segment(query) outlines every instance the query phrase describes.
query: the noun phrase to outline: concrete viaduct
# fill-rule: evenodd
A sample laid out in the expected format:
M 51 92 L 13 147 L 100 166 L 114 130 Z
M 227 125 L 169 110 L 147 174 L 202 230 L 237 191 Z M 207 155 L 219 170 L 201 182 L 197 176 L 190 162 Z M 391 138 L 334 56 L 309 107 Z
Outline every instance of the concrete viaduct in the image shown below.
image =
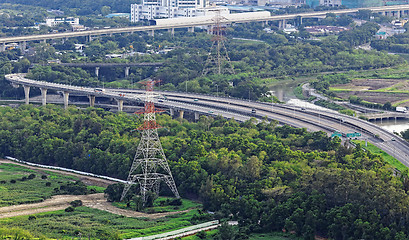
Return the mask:
M 305 109 L 284 104 L 278 104 L 264 103 L 238 99 L 177 92 L 155 92 L 167 97 L 155 103 L 159 106 L 170 109 L 171 114 L 178 109 L 181 118 L 185 110 L 195 112 L 195 118 L 199 119 L 199 114 L 203 114 L 216 116 L 220 115 L 226 118 L 233 118 L 239 121 L 246 121 L 253 117 L 257 119 L 267 118 L 267 120 L 275 120 L 282 124 L 287 124 L 294 127 L 305 128 L 310 131 L 323 131 L 329 134 L 335 131 L 339 131 L 345 133 L 352 131 L 356 131 L 362 133 L 362 138 L 372 143 L 397 159 L 405 165 L 409 167 L 409 143 L 403 139 L 384 129 L 367 121 L 335 112 L 322 111 L 311 109 Z M 143 90 L 114 89 L 103 91 L 95 91 L 96 89 L 90 88 L 36 81 L 25 78 L 25 74 L 10 74 L 5 76 L 7 80 L 14 84 L 23 85 L 26 94 L 25 101 L 28 105 L 29 93 L 30 87 L 37 87 L 41 89 L 43 106 L 46 104 L 46 96 L 48 88 L 64 92 L 64 106 L 68 107 L 68 97 L 71 92 L 80 95 L 85 95 L 89 97 L 91 107 L 95 102 L 95 96 L 101 96 L 116 99 L 118 106 L 118 111 L 122 111 L 124 106 L 124 101 L 133 102 L 137 101 L 139 102 L 143 101 Z M 258 111 L 252 114 L 252 108 Z
M 27 41 L 45 41 L 51 39 L 66 39 L 72 37 L 79 37 L 83 36 L 87 37 L 91 40 L 92 36 L 103 35 L 110 35 L 120 33 L 132 33 L 136 32 L 147 31 L 153 34 L 155 30 L 169 29 L 173 32 L 175 28 L 187 28 L 191 31 L 196 26 L 209 26 L 214 25 L 214 21 L 210 20 L 205 20 L 201 22 L 189 22 L 188 20 L 184 23 L 163 24 L 159 25 L 117 28 L 93 30 L 73 32 L 55 33 L 50 34 L 34 35 L 8 37 L 0 38 L 0 51 L 4 51 L 6 43 L 20 43 L 20 47 L 25 50 Z M 325 17 L 327 13 L 342 14 L 348 14 L 355 13 L 361 10 L 368 10 L 379 13 L 384 15 L 400 17 L 404 15 L 409 15 L 409 4 L 407 5 L 400 5 L 377 7 L 360 8 L 339 10 L 321 11 L 281 15 L 265 16 L 258 18 L 244 19 L 236 20 L 222 19 L 221 24 L 241 23 L 259 21 L 259 22 L 280 21 L 280 26 L 283 27 L 288 19 L 300 19 L 302 23 L 302 18 L 320 18 Z

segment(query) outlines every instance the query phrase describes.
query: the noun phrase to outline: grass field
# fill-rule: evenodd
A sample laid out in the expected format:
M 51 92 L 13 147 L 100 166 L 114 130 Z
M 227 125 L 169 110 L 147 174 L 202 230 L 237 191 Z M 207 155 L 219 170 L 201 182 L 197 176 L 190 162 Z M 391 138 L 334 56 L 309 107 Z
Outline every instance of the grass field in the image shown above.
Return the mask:
M 401 172 L 402 172 L 407 169 L 407 167 L 396 159 L 377 147 L 372 144 L 368 142 L 368 146 L 365 146 L 365 141 L 359 140 L 354 140 L 352 141 L 356 144 L 360 143 L 361 147 L 369 151 L 374 154 L 378 154 L 382 156 L 384 160 L 397 169 Z
M 77 207 L 74 212 L 65 212 L 64 210 L 52 212 L 40 213 L 34 215 L 13 217 L 0 219 L 0 235 L 11 229 L 18 229 L 18 231 L 27 231 L 37 238 L 44 239 L 48 238 L 57 239 L 69 239 L 73 238 L 78 239 L 82 238 L 103 239 L 117 239 L 128 238 L 152 235 L 169 231 L 175 230 L 192 225 L 189 220 L 199 211 L 193 210 L 188 212 L 175 214 L 167 217 L 153 220 L 145 218 L 130 218 L 91 208 L 85 207 Z M 53 188 L 58 188 L 61 184 L 78 180 L 76 177 L 64 175 L 46 170 L 33 170 L 26 167 L 8 163 L 0 164 L 0 206 L 16 205 L 18 204 L 39 202 L 56 194 Z M 148 211 L 165 212 L 177 211 L 200 207 L 202 204 L 187 200 L 182 200 L 182 206 L 161 206 L 160 202 L 167 200 L 163 196 L 155 200 L 155 205 Z M 93 186 L 88 186 L 88 189 L 94 189 L 95 192 L 102 192 L 105 188 Z M 31 176 L 32 179 L 29 179 L 30 174 L 35 174 L 35 177 Z M 48 178 L 42 179 L 43 174 Z
M 86 207 L 77 207 L 74 212 L 66 212 L 63 210 L 59 211 L 36 214 L 34 219 L 27 216 L 22 216 L 3 219 L 0 219 L 0 225 L 3 227 L 19 227 L 29 231 L 34 235 L 44 235 L 49 238 L 69 238 L 79 236 L 79 232 L 84 237 L 98 238 L 107 237 L 103 239 L 115 239 L 115 236 L 122 238 L 128 238 L 152 235 L 178 229 L 192 225 L 189 221 L 197 211 L 193 210 L 187 213 L 177 214 L 164 218 L 152 220 L 144 218 L 129 218 L 99 210 Z
M 67 176 L 48 171 L 33 170 L 22 166 L 6 163 L 0 164 L 0 207 L 5 206 L 27 203 L 40 202 L 48 198 L 55 194 L 53 189 L 58 187 L 63 183 L 77 180 L 75 177 Z M 36 175 L 32 180 L 27 177 L 31 174 Z M 45 179 L 41 178 L 42 174 L 48 177 Z M 46 186 L 47 182 L 51 185 Z

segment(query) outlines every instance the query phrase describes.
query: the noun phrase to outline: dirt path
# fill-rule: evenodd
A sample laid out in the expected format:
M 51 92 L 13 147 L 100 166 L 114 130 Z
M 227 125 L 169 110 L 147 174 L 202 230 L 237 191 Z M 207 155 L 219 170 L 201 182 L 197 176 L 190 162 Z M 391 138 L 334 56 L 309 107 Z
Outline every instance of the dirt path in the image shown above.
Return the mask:
M 66 208 L 71 205 L 69 203 L 75 200 L 81 200 L 84 206 L 97 209 L 115 214 L 124 216 L 129 217 L 143 217 L 151 219 L 155 219 L 179 213 L 188 212 L 188 210 L 173 212 L 150 214 L 140 212 L 136 212 L 131 210 L 121 209 L 114 206 L 110 203 L 106 201 L 103 193 L 96 193 L 98 194 L 82 195 L 56 195 L 51 198 L 39 203 L 29 204 L 25 204 L 3 207 L 0 208 L 0 218 L 5 218 L 26 215 L 30 215 L 45 212 L 53 211 L 62 210 Z

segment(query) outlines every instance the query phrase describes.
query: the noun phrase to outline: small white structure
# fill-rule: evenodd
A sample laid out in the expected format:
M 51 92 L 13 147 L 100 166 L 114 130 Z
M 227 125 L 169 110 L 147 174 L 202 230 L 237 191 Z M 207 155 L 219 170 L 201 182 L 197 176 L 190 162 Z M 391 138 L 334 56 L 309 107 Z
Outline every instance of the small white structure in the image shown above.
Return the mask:
M 69 17 L 65 18 L 47 18 L 46 21 L 45 25 L 46 25 L 50 27 L 54 27 L 58 25 L 58 24 L 65 23 L 65 22 L 70 24 L 71 25 L 79 25 L 79 18 Z
M 407 108 L 405 107 L 396 107 L 396 112 L 400 112 L 405 113 L 407 112 Z

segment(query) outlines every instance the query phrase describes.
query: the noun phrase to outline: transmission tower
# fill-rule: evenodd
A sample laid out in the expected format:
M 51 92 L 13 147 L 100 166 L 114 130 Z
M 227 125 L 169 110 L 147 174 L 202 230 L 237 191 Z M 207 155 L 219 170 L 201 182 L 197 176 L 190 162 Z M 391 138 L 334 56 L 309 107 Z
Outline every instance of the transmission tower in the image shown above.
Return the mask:
M 224 37 L 225 33 L 225 26 L 222 26 L 221 21 L 225 19 L 220 13 L 220 11 L 216 11 L 216 16 L 211 20 L 215 22 L 214 23 L 209 32 L 213 35 L 212 40 L 212 46 L 205 64 L 202 75 L 206 75 L 209 73 L 219 74 L 226 73 L 234 74 L 234 71 L 224 43 L 226 38 Z M 228 68 L 224 68 L 225 64 L 229 65 Z
M 159 195 L 160 184 L 162 180 L 165 182 L 177 198 L 180 198 L 178 191 L 161 144 L 158 134 L 157 129 L 161 127 L 156 121 L 156 112 L 161 112 L 161 110 L 156 110 L 153 101 L 155 97 L 153 90 L 154 84 L 159 81 L 150 80 L 143 83 L 146 87 L 144 110 L 137 113 L 144 114 L 144 121 L 142 126 L 138 128 L 142 133 L 140 141 L 123 191 L 121 197 L 121 201 L 123 200 L 132 185 L 138 182 L 140 186 L 140 193 L 144 206 L 147 199 L 147 192 L 152 191 Z

